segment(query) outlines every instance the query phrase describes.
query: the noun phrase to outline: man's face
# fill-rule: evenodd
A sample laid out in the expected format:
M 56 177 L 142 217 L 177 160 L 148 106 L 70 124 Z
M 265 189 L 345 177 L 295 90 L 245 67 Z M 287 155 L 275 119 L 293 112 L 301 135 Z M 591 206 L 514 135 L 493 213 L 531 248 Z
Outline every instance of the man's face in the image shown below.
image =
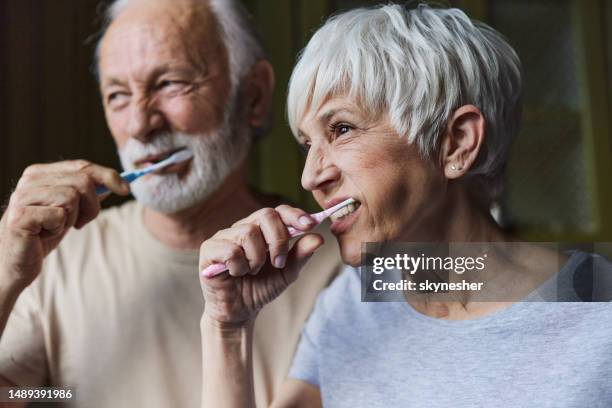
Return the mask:
M 161 160 L 182 147 L 189 147 L 194 154 L 194 160 L 168 167 L 164 170 L 143 178 L 132 185 L 134 195 L 146 205 L 163 212 L 177 212 L 197 203 L 215 190 L 237 161 L 241 161 L 248 149 L 248 140 L 233 140 L 234 102 L 230 84 L 226 53 L 213 16 L 201 6 L 181 4 L 175 8 L 163 2 L 151 2 L 130 7 L 120 14 L 107 30 L 100 49 L 100 85 L 107 122 L 118 147 L 122 163 L 126 170 L 140 168 Z

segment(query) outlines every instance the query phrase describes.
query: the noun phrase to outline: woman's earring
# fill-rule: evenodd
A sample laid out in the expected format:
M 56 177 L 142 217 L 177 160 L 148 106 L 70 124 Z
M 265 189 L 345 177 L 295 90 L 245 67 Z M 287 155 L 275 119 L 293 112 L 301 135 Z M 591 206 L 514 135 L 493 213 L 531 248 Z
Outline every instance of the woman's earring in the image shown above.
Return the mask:
M 462 167 L 461 166 L 451 165 L 451 170 L 456 171 L 461 171 L 462 169 Z

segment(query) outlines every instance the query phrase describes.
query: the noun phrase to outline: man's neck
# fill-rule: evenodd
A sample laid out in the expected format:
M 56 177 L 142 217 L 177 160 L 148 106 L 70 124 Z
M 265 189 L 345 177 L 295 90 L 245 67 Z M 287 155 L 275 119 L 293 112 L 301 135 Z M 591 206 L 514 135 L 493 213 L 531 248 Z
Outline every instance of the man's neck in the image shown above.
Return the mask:
M 220 230 L 228 227 L 238 220 L 244 218 L 262 206 L 249 189 L 244 173 L 245 169 L 241 168 L 228 176 L 219 189 L 199 205 L 175 214 L 164 214 L 145 207 L 144 218 L 145 226 L 157 240 L 169 247 L 176 249 L 186 250 L 199 248 L 202 242 L 210 237 Z

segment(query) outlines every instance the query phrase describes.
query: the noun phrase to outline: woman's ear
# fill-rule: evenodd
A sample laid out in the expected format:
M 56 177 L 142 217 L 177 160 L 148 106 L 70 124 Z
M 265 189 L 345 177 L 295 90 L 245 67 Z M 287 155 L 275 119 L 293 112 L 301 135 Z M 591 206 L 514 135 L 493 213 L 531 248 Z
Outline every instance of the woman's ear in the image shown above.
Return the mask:
M 441 162 L 446 178 L 451 179 L 455 179 L 460 177 L 467 173 L 476 160 L 485 138 L 485 120 L 481 111 L 473 105 L 464 105 L 457 109 L 454 113 L 449 122 L 446 133 L 441 145 Z
M 273 69 L 268 60 L 261 59 L 253 65 L 248 75 L 246 87 L 247 109 L 247 120 L 249 125 L 253 128 L 259 128 L 265 125 L 270 115 L 273 94 L 275 82 L 275 77 Z

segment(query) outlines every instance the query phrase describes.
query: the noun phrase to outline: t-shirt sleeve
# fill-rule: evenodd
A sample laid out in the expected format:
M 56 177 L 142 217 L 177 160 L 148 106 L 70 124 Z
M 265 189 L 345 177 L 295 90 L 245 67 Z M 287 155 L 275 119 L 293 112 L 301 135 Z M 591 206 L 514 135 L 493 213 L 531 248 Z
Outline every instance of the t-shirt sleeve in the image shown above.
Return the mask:
M 301 380 L 318 387 L 320 386 L 319 379 L 317 355 L 317 347 L 310 335 L 308 334 L 310 325 L 312 320 L 315 315 L 313 314 L 309 320 L 308 324 L 302 332 L 301 338 L 289 372 L 289 378 Z
M 19 297 L 10 315 L 0 341 L 0 375 L 17 385 L 38 386 L 44 385 L 47 377 L 47 369 L 43 330 L 41 322 L 40 310 L 34 283 L 24 290 Z
M 347 266 L 330 285 L 319 294 L 314 308 L 301 334 L 301 338 L 287 377 L 307 382 L 320 388 L 322 369 L 327 369 L 327 362 L 322 356 L 333 346 L 334 338 L 330 333 L 343 329 L 338 323 L 338 314 L 341 305 L 346 305 L 355 294 L 360 295 L 360 280 L 358 276 L 358 271 Z
M 315 306 L 302 331 L 300 340 L 288 376 L 290 378 L 301 380 L 309 383 L 320 388 L 320 381 L 319 374 L 321 350 L 322 345 L 325 341 L 321 335 L 324 333 L 324 327 L 327 320 L 327 299 L 333 289 L 333 284 L 321 292 L 317 299 Z

